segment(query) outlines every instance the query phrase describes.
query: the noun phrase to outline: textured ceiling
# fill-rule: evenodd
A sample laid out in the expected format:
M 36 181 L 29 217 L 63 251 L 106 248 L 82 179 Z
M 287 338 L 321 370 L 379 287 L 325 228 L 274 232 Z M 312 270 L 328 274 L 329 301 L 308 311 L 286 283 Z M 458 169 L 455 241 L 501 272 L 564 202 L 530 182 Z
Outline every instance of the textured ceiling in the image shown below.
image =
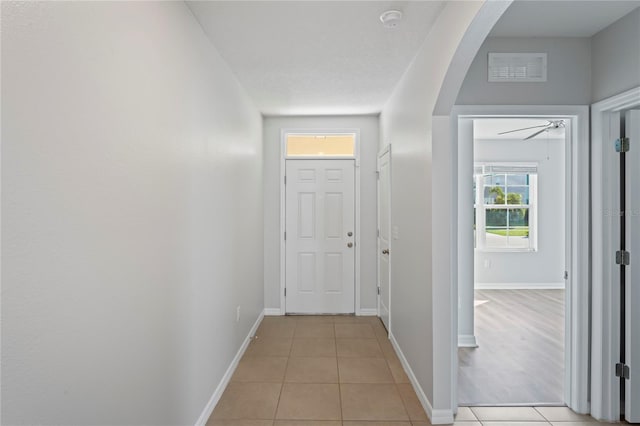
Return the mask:
M 263 114 L 272 115 L 370 114 L 380 112 L 396 85 L 416 54 L 446 1 L 384 1 L 187 1 L 189 6 L 211 40 Z M 590 37 L 639 6 L 640 0 L 596 0 L 548 1 L 515 0 L 489 35 L 495 37 Z M 384 28 L 379 21 L 380 14 L 389 9 L 400 9 L 405 15 L 399 27 L 391 30 Z
M 497 23 L 490 34 L 491 37 L 590 37 L 630 12 L 640 6 L 640 0 L 605 0 L 597 1 L 593 0 L 583 1 L 579 0 L 567 1 L 542 1 L 516 0 L 507 10 Z
M 211 40 L 264 115 L 363 114 L 378 113 L 414 57 L 445 4 L 440 1 L 218 1 L 209 2 L 189 1 L 189 6 Z M 390 30 L 383 27 L 379 20 L 380 13 L 392 8 L 402 10 L 404 18 L 398 28 Z

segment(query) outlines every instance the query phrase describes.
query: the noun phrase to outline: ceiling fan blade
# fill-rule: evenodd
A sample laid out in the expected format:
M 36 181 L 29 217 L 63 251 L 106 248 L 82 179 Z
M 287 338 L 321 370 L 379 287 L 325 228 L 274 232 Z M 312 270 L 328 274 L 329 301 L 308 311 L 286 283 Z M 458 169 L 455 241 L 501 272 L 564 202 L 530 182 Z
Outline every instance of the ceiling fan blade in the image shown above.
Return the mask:
M 523 139 L 524 140 L 529 140 L 546 131 L 551 127 L 545 127 L 547 128 L 538 131 Z
M 508 134 L 509 133 L 521 131 L 536 128 L 547 127 L 550 125 L 548 124 L 544 124 L 546 125 L 541 125 L 524 128 L 513 130 L 502 132 L 498 133 L 498 135 Z

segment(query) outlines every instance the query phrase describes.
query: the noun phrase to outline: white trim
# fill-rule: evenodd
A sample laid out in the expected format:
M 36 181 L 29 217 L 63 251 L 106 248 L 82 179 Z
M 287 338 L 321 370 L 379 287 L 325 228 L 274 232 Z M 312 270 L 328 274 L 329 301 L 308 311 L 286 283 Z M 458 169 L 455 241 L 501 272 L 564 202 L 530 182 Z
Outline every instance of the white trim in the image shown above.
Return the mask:
M 402 365 L 404 370 L 408 377 L 419 400 L 429 419 L 432 424 L 452 424 L 454 421 L 453 410 L 434 410 L 431 403 L 419 383 L 400 347 L 392 333 L 390 331 L 389 335 L 389 339 Z
M 360 227 L 361 219 L 361 204 L 360 157 L 360 131 L 358 130 L 354 132 L 355 134 L 355 141 L 356 145 L 355 150 L 355 230 L 355 297 L 355 307 L 354 311 L 355 315 L 361 315 L 361 237 L 360 239 L 361 231 Z
M 264 311 L 264 315 L 267 316 L 282 316 L 283 314 L 281 309 L 279 308 L 265 308 Z
M 593 115 L 594 112 L 599 112 L 610 111 L 615 112 L 640 106 L 640 86 L 609 98 L 600 101 L 591 105 Z
M 474 286 L 476 290 L 534 290 L 557 289 L 565 289 L 565 282 L 547 283 L 478 283 L 476 282 Z
M 474 257 L 476 252 L 491 253 L 529 253 L 538 251 L 537 242 L 538 229 L 537 224 L 538 200 L 538 187 L 537 183 L 539 163 L 515 161 L 510 162 L 474 161 L 474 177 L 476 188 L 476 196 L 474 206 L 476 213 L 475 222 L 477 236 Z M 513 208 L 527 209 L 529 213 L 529 220 L 528 227 L 529 231 L 528 248 L 509 246 L 510 240 L 507 236 L 507 247 L 488 247 L 486 241 L 486 226 L 485 219 L 487 215 L 487 210 L 505 210 Z M 518 186 L 526 186 L 530 197 L 527 204 L 507 204 L 507 199 L 504 204 L 489 204 L 485 202 L 484 192 L 487 187 L 484 181 L 486 172 L 507 175 L 518 174 L 527 174 L 529 180 L 527 184 Z M 501 167 L 508 167 L 513 170 L 519 167 L 523 169 L 525 167 L 530 170 L 524 171 L 497 172 L 484 169 L 492 166 Z M 476 167 L 482 167 L 482 174 L 476 174 Z M 507 225 L 510 218 L 507 214 Z M 463 176 L 458 172 L 459 179 Z M 529 171 L 535 168 L 535 172 Z M 511 185 L 504 187 L 508 189 Z M 508 225 L 507 229 L 512 227 Z
M 566 213 L 570 216 L 571 227 L 567 227 L 567 257 L 571 260 L 566 270 L 570 273 L 565 292 L 567 324 L 565 338 L 565 403 L 575 411 L 586 414 L 589 410 L 589 296 L 590 281 L 589 250 L 590 246 L 589 213 L 589 151 L 586 142 L 589 136 L 588 106 L 503 105 L 493 106 L 455 106 L 451 114 L 452 143 L 457 147 L 459 157 L 461 147 L 458 140 L 458 122 L 460 118 L 521 117 L 563 118 L 571 121 L 570 131 L 571 137 L 568 141 L 567 169 L 568 177 Z M 452 299 L 452 322 L 457 321 L 458 311 L 458 283 L 453 281 L 452 286 L 455 295 Z M 457 389 L 457 351 L 452 347 L 453 360 L 451 378 L 452 389 Z M 456 251 L 452 262 L 459 268 L 473 268 L 473 265 L 459 264 Z M 455 185 L 462 185 L 454 171 Z M 464 247 L 458 247 L 459 252 Z M 458 209 L 465 207 L 458 205 Z
M 463 335 L 459 334 L 458 337 L 458 347 L 469 347 L 473 348 L 478 347 L 477 341 L 475 335 Z
M 335 155 L 331 156 L 327 155 L 292 155 L 290 156 L 286 154 L 286 138 L 283 138 L 283 155 L 285 159 L 354 159 L 359 158 L 359 148 L 358 144 L 359 132 L 352 129 L 345 131 L 336 131 L 335 129 L 327 130 L 293 130 L 287 129 L 286 135 L 295 135 L 302 136 L 311 134 L 332 135 L 346 136 L 350 135 L 354 136 L 354 155 Z
M 360 206 L 361 202 L 360 195 L 361 190 L 360 175 L 360 143 L 360 129 L 352 128 L 345 129 L 335 128 L 331 129 L 319 128 L 282 128 L 281 133 L 280 168 L 280 271 L 280 307 L 281 315 L 286 315 L 286 300 L 284 294 L 286 282 L 286 246 L 284 238 L 284 234 L 286 227 L 286 188 L 284 182 L 286 171 L 286 134 L 355 134 L 355 140 L 354 157 L 290 157 L 289 160 L 312 159 L 321 160 L 344 159 L 353 159 L 355 168 L 355 266 L 355 283 L 355 302 L 354 311 L 355 315 L 361 315 L 360 301 L 361 297 L 361 277 L 360 270 L 361 260 L 360 219 L 361 215 Z
M 616 186 L 611 177 L 611 172 L 616 169 L 615 163 L 618 159 L 613 148 L 612 139 L 619 130 L 619 126 L 610 127 L 610 119 L 616 119 L 619 111 L 640 106 L 640 86 L 612 97 L 598 102 L 591 106 L 591 137 L 592 233 L 592 281 L 591 380 L 591 413 L 594 418 L 604 421 L 617 422 L 620 416 L 619 397 L 619 380 L 615 377 L 613 365 L 618 361 L 619 329 L 619 287 L 610 283 L 616 282 L 617 268 L 612 268 L 612 259 L 614 248 L 613 219 L 610 213 L 618 209 L 614 199 Z
M 195 424 L 197 426 L 205 426 L 209 418 L 213 412 L 223 393 L 230 381 L 240 361 L 250 343 L 251 339 L 256 333 L 258 328 L 264 317 L 265 313 L 266 312 L 262 311 L 252 327 L 222 378 Z
M 280 231 L 279 235 L 280 243 L 280 307 L 282 314 L 286 314 L 286 300 L 285 296 L 286 276 L 286 244 L 284 239 L 284 235 L 286 228 L 286 188 L 284 181 L 286 174 L 286 164 L 285 137 L 287 132 L 285 129 L 281 129 L 281 140 L 280 163 L 280 178 L 279 182 L 280 192 Z
M 379 160 L 385 155 L 389 154 L 389 204 L 388 208 L 389 226 L 391 229 L 392 220 L 391 195 L 391 181 L 392 177 L 391 172 L 392 162 L 391 164 L 392 145 L 390 142 L 379 151 L 376 160 L 376 171 L 377 175 L 376 184 L 376 194 L 377 198 L 376 215 L 377 213 L 376 225 L 378 233 L 376 241 L 376 269 L 378 282 L 375 284 L 378 290 L 380 287 L 380 251 L 381 253 L 379 230 L 380 230 L 379 203 L 380 199 Z M 388 279 L 389 294 L 388 297 L 389 302 L 388 311 L 388 332 L 391 333 L 391 262 L 391 258 L 389 262 Z M 377 308 L 378 316 L 380 316 L 380 307 L 381 295 L 378 291 L 377 298 Z M 392 240 L 391 235 L 388 242 L 388 249 L 391 250 Z
M 374 308 L 361 308 L 358 314 L 356 315 L 361 316 L 378 316 L 378 309 Z
M 320 156 L 305 156 L 299 155 L 301 156 L 288 156 L 284 159 L 287 160 L 350 160 L 355 159 L 355 157 L 350 155 L 338 156 L 330 156 L 326 155 Z
M 440 409 L 436 410 L 434 409 L 431 416 L 430 420 L 432 425 L 439 424 L 450 424 L 454 423 L 454 415 L 452 410 L 446 409 Z

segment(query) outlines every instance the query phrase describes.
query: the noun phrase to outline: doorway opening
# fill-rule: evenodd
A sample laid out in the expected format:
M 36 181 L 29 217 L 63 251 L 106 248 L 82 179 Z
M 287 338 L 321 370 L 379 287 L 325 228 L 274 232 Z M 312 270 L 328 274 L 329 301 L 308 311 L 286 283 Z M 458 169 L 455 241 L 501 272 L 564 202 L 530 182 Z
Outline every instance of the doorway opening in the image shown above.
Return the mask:
M 459 348 L 459 401 L 461 405 L 508 405 L 537 404 L 564 405 L 564 355 L 566 235 L 565 193 L 565 126 L 563 120 L 516 118 L 473 119 L 473 153 L 474 225 L 473 229 L 474 239 L 474 337 L 477 344 Z
M 455 311 L 459 344 L 454 350 L 456 370 L 453 387 L 458 406 L 567 405 L 579 413 L 588 411 L 588 254 L 588 218 L 580 217 L 588 205 L 588 147 L 578 142 L 588 134 L 587 111 L 582 107 L 522 107 L 459 107 L 454 111 L 458 155 L 457 300 Z

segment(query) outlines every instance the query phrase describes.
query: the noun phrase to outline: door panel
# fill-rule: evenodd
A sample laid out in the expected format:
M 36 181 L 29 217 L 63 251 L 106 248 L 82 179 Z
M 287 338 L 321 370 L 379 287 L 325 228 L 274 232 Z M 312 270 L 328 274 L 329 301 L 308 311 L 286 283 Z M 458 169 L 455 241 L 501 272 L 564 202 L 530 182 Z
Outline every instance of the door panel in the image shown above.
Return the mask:
M 286 160 L 286 249 L 286 313 L 354 313 L 355 309 L 355 175 L 354 160 Z
M 391 151 L 390 148 L 378 157 L 378 227 L 379 231 L 378 244 L 378 273 L 380 290 L 379 301 L 379 315 L 388 331 L 390 328 L 390 232 L 391 224 L 390 217 L 391 195 L 390 191 L 391 185 L 390 162 Z
M 631 253 L 631 260 L 630 265 L 626 267 L 625 293 L 626 335 L 626 349 L 625 362 L 631 371 L 629 380 L 625 382 L 625 419 L 630 423 L 640 423 L 640 307 L 640 269 L 637 256 L 640 255 L 640 148 L 640 110 L 626 112 L 626 136 L 630 139 L 631 147 L 626 154 L 626 208 L 627 212 L 626 241 L 626 250 Z

